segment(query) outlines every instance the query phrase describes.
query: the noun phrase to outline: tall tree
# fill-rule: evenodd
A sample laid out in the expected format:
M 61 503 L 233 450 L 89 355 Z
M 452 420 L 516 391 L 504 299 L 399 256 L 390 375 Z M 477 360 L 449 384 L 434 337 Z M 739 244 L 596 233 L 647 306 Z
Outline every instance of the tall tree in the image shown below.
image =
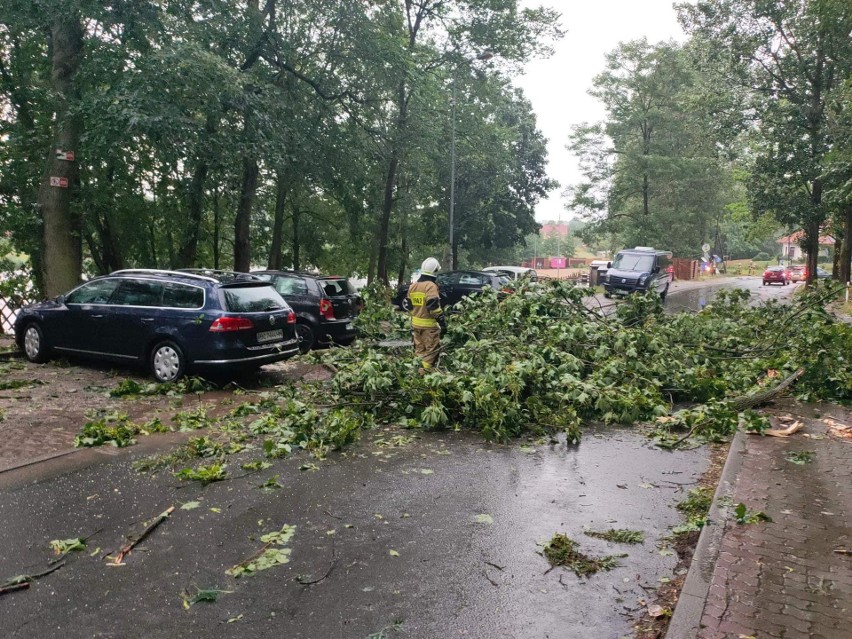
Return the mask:
M 804 229 L 809 281 L 815 279 L 820 236 L 829 213 L 824 201 L 823 163 L 831 148 L 826 122 L 828 105 L 844 78 L 849 76 L 852 54 L 849 39 L 852 28 L 852 13 L 846 0 L 701 0 L 695 4 L 678 5 L 681 23 L 697 42 L 715 55 L 720 82 L 737 82 L 749 91 L 751 98 L 745 116 L 758 124 L 750 129 L 754 159 L 749 186 L 752 208 L 756 213 L 773 212 L 783 224 L 799 225 Z

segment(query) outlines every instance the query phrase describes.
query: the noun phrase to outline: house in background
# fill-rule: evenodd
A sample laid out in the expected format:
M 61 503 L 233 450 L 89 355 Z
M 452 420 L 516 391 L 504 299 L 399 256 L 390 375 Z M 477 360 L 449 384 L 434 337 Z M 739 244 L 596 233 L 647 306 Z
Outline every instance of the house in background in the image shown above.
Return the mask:
M 795 261 L 802 261 L 806 258 L 800 244 L 804 235 L 804 230 L 800 230 L 780 238 L 776 241 L 780 246 L 780 254 L 784 260 Z M 835 241 L 833 237 L 826 235 L 819 236 L 819 256 L 830 257 L 831 251 L 835 245 Z

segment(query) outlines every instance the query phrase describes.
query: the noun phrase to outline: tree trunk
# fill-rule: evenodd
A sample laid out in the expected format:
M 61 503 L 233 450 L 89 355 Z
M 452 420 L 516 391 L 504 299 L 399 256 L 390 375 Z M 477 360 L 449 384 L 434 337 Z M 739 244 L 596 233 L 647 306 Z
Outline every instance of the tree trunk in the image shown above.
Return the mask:
M 245 158 L 243 164 L 243 175 L 240 199 L 235 222 L 234 257 L 234 270 L 240 272 L 249 272 L 251 260 L 250 231 L 251 214 L 257 187 L 259 169 L 256 159 Z
M 839 253 L 840 261 L 838 274 L 840 283 L 849 283 L 852 278 L 852 205 L 846 205 L 843 209 L 842 213 L 843 231 L 841 242 Z
M 819 244 L 820 225 L 818 221 L 809 221 L 806 226 L 805 231 L 805 242 L 804 249 L 807 255 L 806 265 L 807 273 L 807 285 L 812 284 L 816 279 L 818 262 Z
M 203 215 L 204 189 L 209 167 L 205 160 L 200 160 L 195 168 L 189 188 L 188 201 L 189 219 L 185 231 L 183 241 L 178 253 L 177 262 L 180 267 L 194 267 L 197 257 L 197 250 Z
M 386 177 L 383 203 L 379 228 L 378 243 L 377 266 L 377 278 L 388 285 L 387 248 L 388 250 L 390 220 L 393 208 L 394 196 L 394 189 L 399 161 L 395 150 L 393 151 Z
M 283 229 L 286 205 L 287 189 L 287 183 L 284 171 L 278 171 L 276 178 L 276 196 L 272 235 L 272 241 L 268 261 L 268 269 L 273 270 L 280 270 L 282 267 L 282 257 Z
M 212 240 L 213 244 L 212 248 L 214 269 L 218 270 L 220 266 L 220 213 L 219 192 L 218 188 L 214 188 L 213 195 L 213 213 L 214 217 L 213 224 L 213 235 Z
M 52 146 L 49 151 L 37 199 L 42 218 L 43 293 L 48 297 L 53 297 L 73 287 L 79 282 L 82 271 L 82 221 L 80 216 L 72 210 L 72 197 L 79 187 L 79 172 L 76 158 L 72 161 L 58 159 L 57 150 L 76 153 L 83 126 L 81 115 L 73 113 L 72 106 L 79 98 L 79 91 L 75 84 L 75 76 L 81 62 L 83 51 L 83 29 L 78 13 L 69 10 L 55 18 L 50 31 L 52 54 L 52 85 L 57 97 Z
M 408 265 L 409 250 L 408 249 L 407 234 L 403 233 L 401 249 L 400 267 L 398 273 L 397 286 L 400 287 L 403 285 L 405 277 L 405 272 Z
M 293 270 L 296 271 L 300 270 L 300 219 L 301 213 L 297 207 L 294 207 L 292 217 L 292 262 Z

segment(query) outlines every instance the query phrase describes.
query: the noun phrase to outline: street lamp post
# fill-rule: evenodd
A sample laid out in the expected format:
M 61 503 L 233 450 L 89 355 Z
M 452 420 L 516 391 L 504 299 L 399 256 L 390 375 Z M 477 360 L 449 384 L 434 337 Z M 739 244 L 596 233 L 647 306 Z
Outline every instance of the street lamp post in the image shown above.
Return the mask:
M 452 91 L 451 136 L 451 163 L 449 217 L 449 246 L 451 267 L 454 271 L 457 267 L 457 261 L 454 240 L 454 219 L 455 197 L 456 167 L 456 96 L 457 70 L 459 65 L 456 65 L 453 72 Z M 486 51 L 472 58 L 465 58 L 463 61 L 469 64 L 474 61 L 486 61 L 494 57 L 491 52 Z

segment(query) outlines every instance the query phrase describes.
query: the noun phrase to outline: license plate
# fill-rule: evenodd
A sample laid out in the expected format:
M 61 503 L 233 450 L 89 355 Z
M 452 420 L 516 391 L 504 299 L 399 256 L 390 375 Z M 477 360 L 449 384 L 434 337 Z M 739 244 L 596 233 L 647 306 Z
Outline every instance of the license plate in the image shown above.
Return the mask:
M 275 330 L 267 331 L 257 333 L 257 339 L 258 343 L 266 343 L 270 342 L 279 341 L 283 339 L 283 329 L 279 329 Z

